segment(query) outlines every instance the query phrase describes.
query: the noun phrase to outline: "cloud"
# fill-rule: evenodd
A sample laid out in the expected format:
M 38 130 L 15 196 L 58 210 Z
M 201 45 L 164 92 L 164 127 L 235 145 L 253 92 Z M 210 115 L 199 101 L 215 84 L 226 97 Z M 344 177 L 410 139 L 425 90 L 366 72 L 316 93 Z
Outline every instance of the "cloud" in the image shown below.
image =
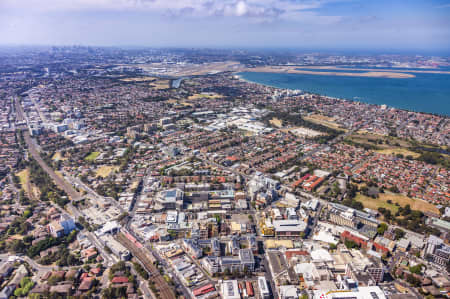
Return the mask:
M 280 18 L 293 19 L 301 17 L 301 12 L 316 9 L 331 1 L 343 1 L 341 0 L 0 0 L 0 10 L 4 11 L 13 10 L 32 13 L 66 12 L 103 11 L 127 11 L 146 12 L 169 16 L 192 17 L 215 17 L 219 16 L 228 17 L 241 17 L 261 19 L 271 19 Z
M 247 12 L 247 6 L 245 2 L 241 1 L 239 1 L 236 6 L 236 15 L 238 16 L 242 16 L 246 14 Z

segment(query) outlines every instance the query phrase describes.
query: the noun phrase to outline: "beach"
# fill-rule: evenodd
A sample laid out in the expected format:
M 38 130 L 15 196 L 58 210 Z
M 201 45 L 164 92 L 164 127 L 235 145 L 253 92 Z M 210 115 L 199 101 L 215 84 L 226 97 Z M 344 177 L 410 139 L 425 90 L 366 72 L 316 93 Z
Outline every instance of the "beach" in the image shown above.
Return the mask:
M 302 69 L 296 66 L 263 66 L 265 67 L 246 68 L 245 71 L 247 72 L 270 73 L 281 73 L 298 74 L 319 75 L 342 76 L 363 77 L 386 78 L 394 78 L 398 79 L 407 78 L 414 78 L 416 75 L 412 74 L 401 72 L 374 70 L 370 69 L 366 72 L 347 72 L 321 71 L 317 71 Z M 338 69 L 341 70 L 353 70 L 351 69 Z

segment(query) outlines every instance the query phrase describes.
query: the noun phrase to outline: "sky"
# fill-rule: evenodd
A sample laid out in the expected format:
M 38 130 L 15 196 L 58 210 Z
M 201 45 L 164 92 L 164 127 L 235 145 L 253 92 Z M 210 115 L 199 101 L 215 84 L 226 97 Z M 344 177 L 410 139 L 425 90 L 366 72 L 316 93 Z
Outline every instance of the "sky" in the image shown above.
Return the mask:
M 450 51 L 450 0 L 243 0 L 0 0 L 0 45 L 71 45 L 116 46 L 183 47 L 252 48 L 289 48 L 317 50 L 321 49 L 391 50 Z

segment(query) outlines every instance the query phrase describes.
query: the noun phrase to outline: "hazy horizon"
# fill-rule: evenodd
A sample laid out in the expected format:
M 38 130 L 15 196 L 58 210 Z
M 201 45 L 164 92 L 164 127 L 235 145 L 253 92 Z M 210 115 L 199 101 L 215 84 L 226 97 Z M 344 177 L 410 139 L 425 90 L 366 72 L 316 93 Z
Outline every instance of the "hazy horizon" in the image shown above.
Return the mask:
M 34 44 L 0 44 L 0 51 L 6 49 L 15 50 L 19 49 L 28 50 L 32 49 L 36 50 L 38 49 L 47 50 L 53 47 L 89 47 L 101 49 L 105 49 L 136 50 L 147 50 L 151 49 L 158 50 L 207 50 L 218 51 L 225 50 L 246 51 L 250 54 L 268 54 L 272 53 L 277 54 L 288 54 L 295 55 L 308 54 L 356 56 L 399 55 L 412 56 L 431 56 L 446 57 L 450 56 L 450 49 L 391 49 L 386 48 L 374 49 L 363 49 L 353 48 L 347 49 L 325 48 L 295 48 L 297 47 L 287 48 L 243 47 L 222 47 L 216 46 L 204 47 L 170 46 L 172 47 L 144 45 L 101 45 L 79 44 L 44 44 L 40 45 Z
M 296 49 L 304 51 L 361 51 L 381 53 L 417 52 L 448 53 L 450 48 L 450 0 L 377 1 L 339 0 L 200 0 L 165 1 L 159 0 L 1 0 L 0 5 L 0 45 L 8 46 L 15 45 L 76 45 L 114 47 L 199 48 L 240 48 L 281 50 L 286 49 Z

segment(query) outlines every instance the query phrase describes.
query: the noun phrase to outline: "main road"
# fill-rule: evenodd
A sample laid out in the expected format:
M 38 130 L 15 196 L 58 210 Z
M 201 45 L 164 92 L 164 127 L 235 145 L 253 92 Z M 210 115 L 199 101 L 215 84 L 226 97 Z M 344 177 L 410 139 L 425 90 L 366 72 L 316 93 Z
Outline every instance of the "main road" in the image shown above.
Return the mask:
M 44 161 L 35 147 L 33 141 L 32 141 L 28 131 L 24 131 L 24 138 L 29 152 L 38 163 L 44 170 L 53 180 L 56 185 L 60 188 L 65 191 L 68 196 L 73 200 L 77 200 L 81 198 L 81 195 L 76 191 L 74 187 L 63 178 L 55 173 L 52 168 L 47 165 L 45 161 Z M 104 248 L 101 243 L 93 233 L 87 232 L 86 235 L 92 244 L 96 247 L 108 266 L 110 266 L 116 262 L 114 258 L 104 250 Z M 73 215 L 74 217 L 78 218 L 83 215 L 69 202 L 66 206 L 67 211 Z

